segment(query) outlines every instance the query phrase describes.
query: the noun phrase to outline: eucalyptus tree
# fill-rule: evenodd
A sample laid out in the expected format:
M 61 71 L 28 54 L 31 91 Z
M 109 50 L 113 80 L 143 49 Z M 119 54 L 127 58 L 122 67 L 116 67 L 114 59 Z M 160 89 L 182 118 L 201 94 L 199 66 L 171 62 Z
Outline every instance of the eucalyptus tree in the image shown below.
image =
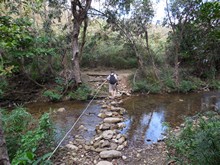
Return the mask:
M 216 1 L 203 1 L 199 3 L 198 7 L 194 9 L 193 15 L 191 14 L 192 19 L 191 19 L 190 23 L 185 30 L 185 33 L 183 33 L 183 39 L 181 45 L 181 50 L 182 54 L 181 59 L 182 63 L 189 66 L 193 68 L 193 73 L 198 76 L 202 78 L 215 79 L 217 74 L 220 70 L 220 46 L 219 48 L 220 42 L 220 30 L 219 32 L 220 17 L 219 13 L 220 9 L 220 3 Z
M 198 39 L 195 43 L 194 41 L 193 44 L 190 48 L 194 55 L 193 58 L 194 61 L 198 61 L 198 66 L 194 69 L 198 72 L 196 73 L 202 73 L 199 75 L 205 78 L 216 78 L 216 77 L 220 70 L 220 46 L 219 48 L 220 42 L 220 3 L 216 1 L 207 1 L 209 2 L 202 3 L 200 8 L 197 13 L 197 17 L 193 25 L 197 31 L 196 34 L 194 34 L 190 35 Z M 201 42 L 198 42 L 199 38 L 202 38 Z M 200 69 L 203 68 L 202 70 Z
M 72 58 L 73 66 L 74 76 L 76 83 L 76 84 L 80 84 L 82 81 L 81 82 L 80 69 L 80 56 L 79 39 L 80 29 L 84 21 L 85 25 L 84 35 L 87 27 L 88 11 L 90 9 L 92 0 L 71 0 L 71 9 L 73 17 L 73 26 L 72 47 L 73 51 L 72 52 Z
M 176 85 L 177 87 L 179 84 L 179 66 L 184 65 L 193 68 L 193 73 L 199 76 L 203 76 L 206 71 L 206 78 L 213 70 L 216 72 L 217 67 L 219 63 L 219 46 L 219 41 L 218 37 L 219 35 L 218 31 L 219 25 L 219 13 L 220 7 L 219 2 L 214 1 L 192 0 L 169 0 L 171 1 L 166 0 L 166 17 L 164 23 L 172 28 L 172 33 L 170 33 L 169 40 L 171 44 L 170 49 L 170 57 L 172 64 L 174 64 L 175 71 L 174 74 Z
M 174 60 L 173 62 L 175 66 L 174 73 L 175 83 L 178 88 L 179 84 L 179 65 L 180 43 L 182 39 L 185 26 L 188 22 L 190 17 L 189 16 L 191 11 L 190 8 L 194 6 L 195 1 L 185 0 L 187 1 L 181 0 L 171 0 L 170 2 L 167 0 L 166 1 L 166 14 L 165 23 L 172 28 L 173 37 L 172 40 L 173 50 L 170 52 L 173 52 Z
M 107 23 L 116 31 L 118 31 L 125 40 L 130 43 L 133 49 L 138 60 L 139 67 L 142 71 L 146 70 L 145 67 L 143 56 L 138 49 L 136 41 L 138 38 L 142 40 L 141 36 L 145 35 L 146 46 L 146 50 L 149 50 L 147 29 L 150 22 L 153 16 L 153 12 L 152 5 L 150 0 L 128 0 L 130 1 L 125 0 L 121 1 L 122 0 L 103 0 L 103 7 L 102 11 L 103 16 L 107 19 Z M 94 14 L 93 12 L 89 13 L 91 6 L 92 0 L 71 0 L 71 11 L 73 18 L 73 22 L 72 45 L 72 62 L 74 78 L 77 85 L 81 83 L 80 68 L 80 58 L 81 60 L 83 46 L 85 42 L 85 37 L 86 31 L 88 24 L 88 20 L 89 14 Z M 81 27 L 83 26 L 82 40 L 80 44 L 79 40 Z
M 138 63 L 139 69 L 146 75 L 145 61 L 143 55 L 139 49 L 137 44 L 141 45 L 143 38 L 145 41 L 145 47 L 147 51 L 145 52 L 149 53 L 148 34 L 148 27 L 154 15 L 154 11 L 153 9 L 152 2 L 149 0 L 137 0 L 121 1 L 117 1 L 113 0 L 111 1 L 107 1 L 105 4 L 106 8 L 107 22 L 111 27 L 113 30 L 118 31 L 120 36 L 127 42 L 130 43 L 131 46 L 135 53 Z

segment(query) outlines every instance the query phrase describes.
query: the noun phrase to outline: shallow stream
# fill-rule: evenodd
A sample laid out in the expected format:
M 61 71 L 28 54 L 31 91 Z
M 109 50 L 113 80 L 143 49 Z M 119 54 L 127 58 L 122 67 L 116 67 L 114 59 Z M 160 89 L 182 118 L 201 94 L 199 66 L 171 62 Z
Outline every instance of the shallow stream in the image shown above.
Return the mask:
M 127 134 L 128 138 L 128 144 L 131 146 L 139 146 L 155 142 L 163 138 L 166 128 L 165 123 L 169 123 L 169 125 L 173 127 L 178 126 L 184 121 L 184 118 L 192 116 L 200 112 L 205 111 L 209 108 L 216 109 L 220 109 L 220 92 L 203 92 L 199 93 L 181 94 L 148 95 L 134 96 L 126 98 L 121 106 L 127 110 L 126 118 L 127 117 L 126 123 L 126 127 L 122 131 L 123 134 Z M 52 110 L 56 110 L 60 108 L 65 108 L 65 111 L 53 113 L 53 120 L 55 125 L 56 135 L 56 140 L 59 141 L 64 135 L 72 126 L 73 124 L 81 114 L 86 107 L 89 102 L 81 102 L 65 101 L 67 102 L 53 103 L 33 103 L 26 105 L 30 112 L 37 117 L 43 113 Z M 97 117 L 101 108 L 101 107 L 95 100 L 91 105 L 79 121 L 79 122 L 71 133 L 67 136 L 67 141 L 71 141 L 75 134 L 81 134 L 85 139 L 89 141 L 95 134 L 95 128 L 102 120 Z M 80 124 L 87 128 L 87 131 L 78 130 Z

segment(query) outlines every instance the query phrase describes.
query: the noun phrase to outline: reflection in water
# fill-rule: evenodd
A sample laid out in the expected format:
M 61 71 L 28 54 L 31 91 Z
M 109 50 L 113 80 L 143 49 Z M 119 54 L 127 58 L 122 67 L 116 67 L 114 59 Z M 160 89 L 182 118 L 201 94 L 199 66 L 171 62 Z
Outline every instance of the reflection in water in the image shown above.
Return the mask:
M 158 112 L 154 112 L 151 119 L 149 126 L 149 127 L 146 131 L 145 135 L 145 139 L 147 139 L 147 140 L 145 140 L 146 143 L 149 138 L 150 141 L 151 139 L 155 139 L 155 137 L 162 138 L 161 136 L 161 132 L 162 134 L 165 130 L 165 127 L 163 126 L 164 118 L 164 111 L 160 111 Z
M 199 112 L 203 112 L 209 109 L 220 109 L 220 92 L 209 92 L 205 93 L 180 94 L 153 95 L 141 96 L 135 96 L 128 99 L 124 102 L 123 106 L 128 112 L 127 116 L 128 120 L 125 122 L 126 126 L 120 133 L 127 134 L 130 145 L 141 145 L 150 143 L 155 142 L 159 139 L 162 139 L 166 130 L 166 125 L 165 127 L 164 122 L 169 123 L 171 127 L 179 126 L 183 122 L 186 117 L 195 115 Z
M 220 109 L 220 92 L 208 92 L 204 93 L 180 94 L 153 95 L 141 96 L 137 96 L 131 97 L 124 101 L 123 107 L 128 111 L 127 116 L 127 120 L 125 121 L 126 127 L 120 132 L 128 135 L 128 141 L 130 145 L 135 145 L 139 146 L 150 143 L 155 142 L 159 139 L 163 137 L 163 133 L 165 132 L 166 128 L 163 123 L 165 122 L 170 124 L 173 127 L 180 125 L 183 121 L 185 117 L 194 115 L 201 111 L 205 111 L 211 108 L 215 110 Z M 87 105 L 87 103 L 67 101 L 63 102 L 55 103 L 32 103 L 26 106 L 29 108 L 31 113 L 38 117 L 44 112 L 48 112 L 50 108 L 53 109 L 57 109 L 62 107 L 66 109 L 66 111 L 57 113 L 53 115 L 53 120 L 55 124 L 56 132 L 56 139 L 58 140 L 62 138 L 64 134 L 68 131 Z M 67 141 L 72 140 L 77 133 L 78 136 L 79 132 L 85 139 L 89 141 L 95 134 L 95 126 L 103 120 L 97 117 L 99 112 L 101 108 L 99 104 L 93 103 L 88 109 L 74 129 L 70 134 L 67 139 Z M 81 132 L 76 129 L 81 125 L 84 125 L 88 131 L 83 131 Z
M 65 102 L 52 103 L 44 102 L 32 103 L 26 106 L 29 110 L 34 116 L 38 117 L 44 113 L 45 112 L 49 112 L 51 108 L 51 110 L 56 110 L 54 111 L 56 112 L 52 113 L 52 118 L 54 125 L 56 133 L 55 137 L 56 141 L 59 141 L 73 125 L 78 118 L 86 107 L 88 103 L 78 102 L 69 101 L 65 101 Z M 80 135 L 85 138 L 88 142 L 95 134 L 95 129 L 96 125 L 100 122 L 101 119 L 97 117 L 99 112 L 101 108 L 100 105 L 95 104 L 91 104 L 88 108 L 84 114 L 80 119 L 73 130 L 68 136 L 65 140 L 65 142 L 67 142 L 74 139 L 74 135 Z M 86 131 L 78 130 L 78 129 L 80 125 L 82 125 L 88 130 Z M 60 108 L 65 108 L 65 111 L 61 112 L 57 112 L 55 111 Z

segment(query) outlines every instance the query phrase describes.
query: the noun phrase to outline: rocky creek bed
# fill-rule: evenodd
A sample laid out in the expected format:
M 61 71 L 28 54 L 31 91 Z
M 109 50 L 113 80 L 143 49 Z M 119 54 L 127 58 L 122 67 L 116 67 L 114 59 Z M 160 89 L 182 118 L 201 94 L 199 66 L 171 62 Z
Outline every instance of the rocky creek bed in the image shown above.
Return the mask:
M 126 114 L 126 109 L 119 106 L 123 102 L 120 98 L 114 99 L 107 98 L 98 102 L 102 107 L 98 116 L 103 120 L 96 127 L 96 135 L 89 142 L 80 135 L 75 135 L 73 140 L 69 141 L 65 146 L 60 147 L 53 157 L 53 164 L 60 165 L 124 165 L 149 165 L 153 165 L 157 164 L 159 165 L 166 164 L 166 154 L 167 152 L 164 141 L 147 145 L 146 144 L 140 147 L 133 147 L 129 146 L 127 136 L 121 133 L 121 131 L 125 126 Z M 87 131 L 87 128 L 82 125 L 78 128 L 81 131 Z

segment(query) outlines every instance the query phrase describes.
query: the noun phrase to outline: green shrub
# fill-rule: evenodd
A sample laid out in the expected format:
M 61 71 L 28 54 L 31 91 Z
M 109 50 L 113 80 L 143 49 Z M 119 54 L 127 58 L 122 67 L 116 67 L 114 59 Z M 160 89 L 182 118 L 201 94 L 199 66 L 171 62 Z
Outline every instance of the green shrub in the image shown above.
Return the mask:
M 0 97 L 1 99 L 4 93 L 2 89 L 0 89 Z
M 8 84 L 6 80 L 4 78 L 0 77 L 0 97 L 1 99 L 3 95 L 6 88 L 7 88 Z
M 173 81 L 172 77 L 167 77 L 164 81 L 165 86 L 170 90 L 174 90 L 176 87 L 174 80 Z
M 42 158 L 49 154 L 45 154 L 53 143 L 53 138 L 54 132 L 53 125 L 51 121 L 48 113 L 43 114 L 39 120 L 38 124 L 31 115 L 31 114 L 27 112 L 25 108 L 19 107 L 9 113 L 4 110 L 1 110 L 3 115 L 2 120 L 3 118 L 3 127 L 6 137 L 6 142 L 10 159 L 12 160 L 12 164 L 32 164 L 36 161 L 40 162 L 46 160 Z M 43 147 L 43 153 L 41 148 L 41 147 Z
M 160 84 L 156 83 L 158 84 L 153 84 L 150 86 L 149 87 L 149 91 L 152 93 L 160 93 L 162 89 L 161 88 Z
M 161 87 L 160 85 L 156 83 L 152 84 L 149 84 L 145 81 L 143 80 L 141 81 L 142 80 L 138 81 L 134 84 L 133 85 L 133 91 L 136 92 L 145 92 L 143 93 L 147 92 L 154 93 L 159 93 L 161 91 Z
M 65 84 L 65 80 L 64 79 L 60 77 L 56 77 L 55 80 L 56 84 L 62 86 L 66 85 Z
M 148 92 L 148 87 L 147 89 L 146 81 L 137 81 L 134 85 L 133 83 L 133 88 L 132 88 L 134 92 Z
M 211 88 L 220 90 L 220 81 L 218 80 L 212 80 L 210 84 Z
M 190 76 L 190 77 L 189 81 L 190 79 L 194 84 L 196 88 L 199 88 L 207 84 L 199 78 Z
M 219 127 L 220 129 L 220 124 L 219 115 L 218 117 L 214 116 L 208 118 L 203 116 L 204 117 L 199 117 L 198 121 L 197 119 L 197 124 L 191 120 L 187 120 L 185 123 L 185 127 L 181 129 L 180 133 L 178 136 L 174 133 L 170 133 L 170 135 L 167 141 L 166 142 L 169 150 L 171 154 L 170 155 L 171 159 L 175 159 L 179 164 L 183 164 L 202 165 L 202 164 L 209 165 L 218 165 L 220 161 L 220 132 Z
M 33 118 L 25 109 L 21 107 L 18 107 L 10 113 L 5 112 L 7 111 L 2 111 L 3 117 L 3 124 L 5 135 L 7 135 L 6 137 L 7 147 L 9 151 L 9 156 L 11 160 L 16 154 L 18 148 L 19 148 L 21 141 L 22 135 L 26 133 L 29 129 L 31 124 L 35 123 Z
M 92 91 L 87 85 L 83 84 L 78 88 L 77 89 L 77 90 L 73 92 L 70 92 L 69 95 L 70 98 L 75 100 L 79 100 L 83 101 L 88 99 Z
M 172 69 L 167 67 L 168 68 L 162 68 L 161 70 L 161 74 L 160 76 L 163 83 L 163 85 L 166 91 L 171 92 L 175 90 L 176 88 L 175 82 L 173 78 L 173 71 Z
M 20 159 L 28 155 L 33 155 L 26 160 L 28 163 L 36 161 L 36 155 L 38 151 L 39 148 L 43 146 L 44 150 L 44 152 L 48 150 L 52 145 L 53 139 L 53 126 L 49 116 L 49 113 L 44 113 L 39 120 L 39 123 L 37 128 L 33 130 L 29 130 L 26 134 L 22 135 L 21 142 L 21 144 L 19 148 L 16 153 L 16 157 L 13 159 L 12 164 L 20 164 L 22 160 L 23 165 L 24 163 L 24 159 Z M 43 154 L 44 155 L 42 152 L 41 155 Z
M 17 160 L 12 160 L 14 161 L 10 164 L 15 165 L 24 165 L 28 164 L 35 165 L 52 165 L 52 162 L 49 160 L 47 160 L 51 154 L 52 153 L 48 153 L 36 159 L 36 155 L 34 153 L 30 152 L 23 152 Z
M 58 93 L 54 91 L 48 90 L 44 92 L 43 95 L 47 97 L 52 101 L 59 101 L 62 97 L 63 96 Z
M 182 92 L 186 93 L 190 91 L 194 90 L 198 87 L 191 81 L 187 80 L 182 80 L 180 83 L 179 87 L 179 91 Z

